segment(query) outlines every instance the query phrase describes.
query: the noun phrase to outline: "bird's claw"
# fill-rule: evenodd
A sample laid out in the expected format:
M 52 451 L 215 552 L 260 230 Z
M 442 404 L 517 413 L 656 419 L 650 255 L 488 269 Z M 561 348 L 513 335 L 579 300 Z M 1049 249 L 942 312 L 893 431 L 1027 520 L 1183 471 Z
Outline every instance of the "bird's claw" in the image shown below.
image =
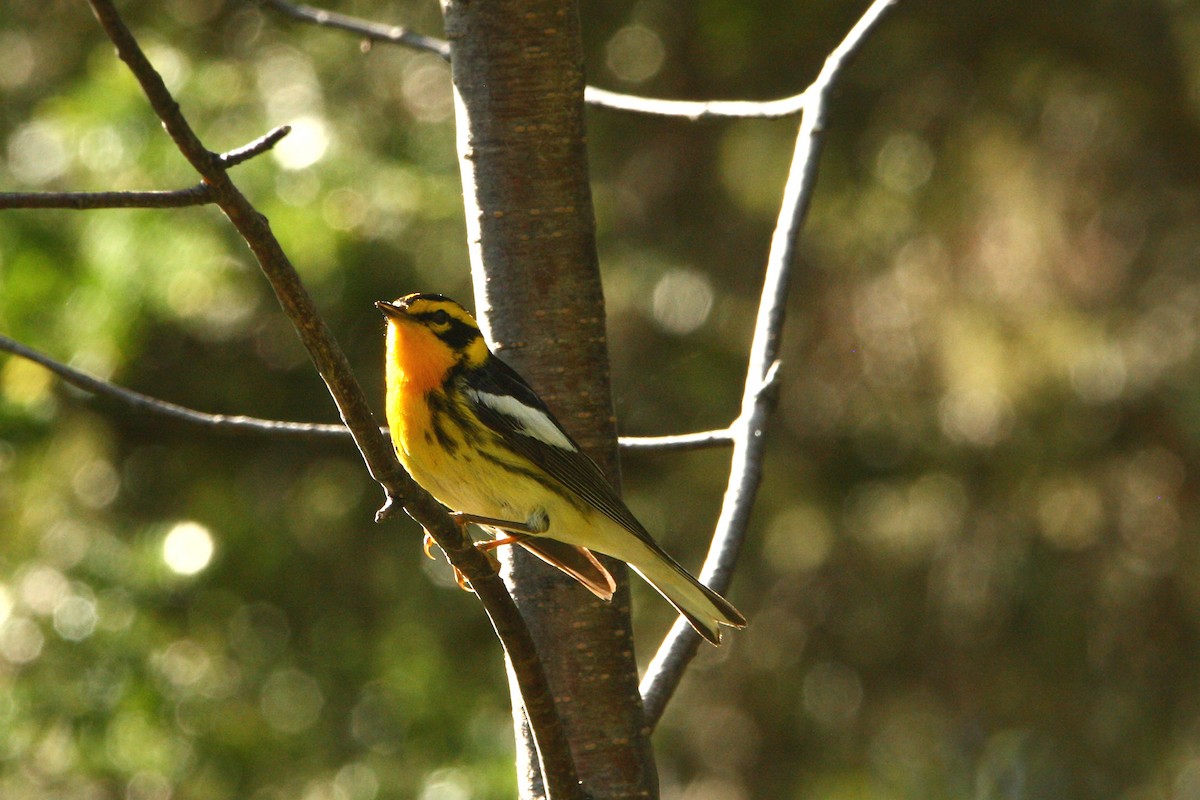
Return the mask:
M 452 567 L 456 582 L 460 589 L 469 592 L 474 593 L 474 590 L 466 576 L 456 567 Z

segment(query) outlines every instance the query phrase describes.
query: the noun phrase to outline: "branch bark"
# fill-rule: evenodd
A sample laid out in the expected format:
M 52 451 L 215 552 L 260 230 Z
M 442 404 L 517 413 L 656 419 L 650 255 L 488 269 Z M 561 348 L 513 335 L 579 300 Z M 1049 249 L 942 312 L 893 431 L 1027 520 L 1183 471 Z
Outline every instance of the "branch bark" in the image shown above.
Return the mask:
M 860 49 L 868 34 L 896 0 L 875 0 L 837 48 L 829 55 L 819 75 L 806 92 L 808 99 L 799 129 L 777 221 L 772 238 L 749 359 L 740 417 L 733 425 L 734 447 L 729 478 L 715 534 L 699 579 L 722 594 L 728 587 L 749 523 L 750 515 L 761 477 L 766 444 L 766 425 L 773 407 L 773 386 L 779 369 L 778 359 L 788 291 L 799 234 L 809 206 L 816 178 L 826 118 L 828 96 L 850 58 Z M 701 639 L 683 620 L 677 621 L 655 655 L 641 684 L 648 725 L 656 725 L 695 654 Z
M 352 434 L 371 475 L 385 490 L 388 499 L 377 518 L 387 518 L 401 507 L 429 531 L 451 562 L 469 579 L 503 645 L 523 698 L 536 741 L 546 763 L 554 768 L 546 772 L 566 786 L 560 797 L 578 796 L 573 763 L 534 643 L 507 591 L 485 557 L 469 543 L 437 502 L 412 481 L 396 460 L 390 443 L 380 430 L 342 350 L 327 327 L 264 216 L 257 211 L 231 181 L 222 158 L 204 147 L 110 0 L 88 0 L 96 17 L 142 88 L 144 94 L 181 153 L 213 189 L 214 200 L 252 250 L 283 309 L 302 340 Z

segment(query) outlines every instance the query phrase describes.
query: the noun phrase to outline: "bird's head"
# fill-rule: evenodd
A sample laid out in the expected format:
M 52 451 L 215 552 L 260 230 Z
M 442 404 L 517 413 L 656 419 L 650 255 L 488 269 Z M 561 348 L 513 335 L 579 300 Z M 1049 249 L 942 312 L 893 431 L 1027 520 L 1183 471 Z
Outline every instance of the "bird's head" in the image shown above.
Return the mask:
M 471 368 L 482 365 L 488 358 L 489 352 L 478 325 L 470 313 L 457 302 L 438 294 L 413 293 L 391 302 L 377 301 L 376 306 L 382 311 L 388 322 L 387 349 L 388 371 L 397 371 L 397 377 L 422 391 L 441 386 L 452 369 L 461 366 Z

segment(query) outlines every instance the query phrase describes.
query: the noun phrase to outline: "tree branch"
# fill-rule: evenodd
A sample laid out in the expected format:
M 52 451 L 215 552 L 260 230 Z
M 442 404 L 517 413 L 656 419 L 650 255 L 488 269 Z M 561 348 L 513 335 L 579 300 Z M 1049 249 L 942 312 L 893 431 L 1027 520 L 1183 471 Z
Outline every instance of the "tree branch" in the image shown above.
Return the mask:
M 220 155 L 219 159 L 225 168 L 230 168 L 253 158 L 272 149 L 277 143 L 290 133 L 292 129 L 290 125 L 282 125 L 275 128 L 256 140 L 236 149 Z
M 689 101 L 649 98 L 625 94 L 588 86 L 585 90 L 584 99 L 587 104 L 608 109 L 656 116 L 688 119 L 693 121 L 722 118 L 775 118 L 791 116 L 803 111 L 806 101 L 805 93 L 768 101 Z M 421 35 L 399 26 L 392 26 L 284 0 L 258 0 L 262 4 L 298 21 L 353 33 L 367 41 L 398 45 L 432 53 L 449 62 L 450 45 L 442 40 Z
M 875 0 L 835 50 L 828 56 L 819 75 L 806 92 L 810 100 L 799 128 L 794 154 L 772 240 L 750 354 L 741 414 L 732 427 L 734 442 L 730 476 L 711 548 L 699 578 L 718 592 L 726 592 L 748 526 L 751 510 L 761 477 L 766 441 L 766 425 L 773 408 L 771 387 L 778 372 L 778 359 L 786 300 L 799 232 L 809 207 L 817 171 L 826 117 L 828 96 L 851 56 L 859 50 L 869 33 L 896 0 Z M 640 686 L 648 725 L 655 726 L 699 646 L 700 637 L 681 619 L 675 623 L 650 664 Z
M 43 366 L 69 384 L 87 392 L 108 398 L 136 410 L 158 415 L 180 422 L 217 430 L 221 432 L 319 440 L 346 440 L 352 438 L 351 431 L 341 423 L 306 423 L 258 418 L 245 415 L 214 414 L 193 409 L 128 389 L 65 364 L 0 333 L 0 351 L 8 352 Z M 674 452 L 728 446 L 734 441 L 729 428 L 687 434 L 639 437 L 635 436 L 620 437 L 619 444 L 624 450 Z
M 256 418 L 242 415 L 212 414 L 195 410 L 124 388 L 57 361 L 0 333 L 0 351 L 5 351 L 37 363 L 77 388 L 112 399 L 137 410 L 152 413 L 182 422 L 223 431 L 311 438 L 347 440 L 351 435 L 349 429 L 340 424 L 300 423 Z
M 193 187 L 175 190 L 80 192 L 30 192 L 0 193 L 0 210 L 22 208 L 88 210 L 106 208 L 175 208 L 203 205 L 215 202 L 210 184 L 202 182 Z M 235 166 L 269 150 L 292 130 L 285 124 L 276 128 L 253 142 L 217 157 L 225 168 Z
M 622 450 L 634 452 L 641 451 L 678 452 L 728 446 L 734 443 L 734 436 L 730 428 L 672 435 L 650 436 L 619 436 L 618 443 Z
M 778 99 L 763 101 L 744 101 L 726 100 L 692 101 L 644 97 L 614 92 L 589 85 L 585 90 L 585 101 L 590 105 L 615 110 L 663 117 L 680 118 L 696 121 L 725 118 L 756 119 L 780 118 L 794 115 L 803 111 L 807 102 L 807 92 Z
M 192 188 L 173 190 L 77 192 L 26 192 L 0 193 L 0 210 L 15 209 L 55 209 L 88 210 L 111 208 L 177 208 L 204 205 L 213 203 L 211 188 L 202 182 Z
M 109 0 L 88 0 L 98 20 L 139 83 L 148 101 L 183 155 L 213 189 L 214 200 L 248 244 L 326 384 L 373 478 L 382 485 L 388 498 L 376 519 L 392 517 L 400 505 L 431 534 L 451 562 L 467 577 L 486 610 L 519 681 L 541 756 L 555 766 L 558 775 L 574 775 L 574 764 L 535 646 L 511 597 L 484 554 L 473 548 L 445 511 L 429 494 L 418 487 L 400 466 L 386 437 L 380 431 L 348 362 L 278 241 L 272 234 L 267 219 L 255 209 L 230 180 L 221 157 L 207 150 L 192 130 L 166 86 Z M 578 785 L 562 787 L 561 797 L 579 797 Z
M 351 32 L 368 41 L 400 45 L 434 54 L 449 62 L 450 48 L 448 43 L 442 40 L 418 34 L 400 26 L 391 26 L 298 3 L 293 3 L 282 0 L 260 0 L 261 4 L 299 21 Z

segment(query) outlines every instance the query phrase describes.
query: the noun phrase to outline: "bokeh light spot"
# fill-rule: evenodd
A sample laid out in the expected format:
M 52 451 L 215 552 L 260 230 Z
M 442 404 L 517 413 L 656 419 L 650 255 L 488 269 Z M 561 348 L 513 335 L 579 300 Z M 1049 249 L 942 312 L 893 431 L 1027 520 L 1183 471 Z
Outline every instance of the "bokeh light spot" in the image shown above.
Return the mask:
M 324 703 L 324 697 L 317 682 L 310 676 L 295 668 L 285 668 L 272 673 L 262 688 L 260 707 L 264 718 L 270 726 L 283 733 L 296 734 L 308 729 L 317 721 Z
M 41 366 L 23 359 L 11 358 L 0 371 L 0 391 L 6 402 L 31 407 L 50 401 L 52 397 L 51 388 L 53 384 L 52 374 Z
M 858 712 L 863 700 L 863 688 L 857 673 L 846 665 L 830 662 L 816 664 L 804 678 L 802 692 L 804 708 L 813 719 L 822 724 L 831 727 L 842 727 L 852 722 Z
M 654 320 L 667 332 L 682 335 L 693 332 L 703 325 L 712 310 L 714 299 L 713 287 L 707 276 L 695 271 L 686 269 L 676 269 L 667 272 L 655 286 L 652 299 Z
M 295 170 L 307 168 L 321 159 L 329 148 L 330 136 L 326 123 L 318 117 L 308 116 L 297 119 L 291 124 L 292 130 L 272 151 L 273 156 L 284 169 Z
M 454 106 L 449 72 L 441 59 L 434 56 L 416 56 L 404 69 L 401 84 L 401 91 L 407 108 L 414 118 L 422 122 L 436 123 L 447 119 L 453 114 Z
M 665 59 L 665 49 L 661 37 L 654 31 L 641 25 L 630 25 L 618 30 L 606 45 L 606 65 L 613 75 L 623 81 L 631 83 L 641 83 L 655 76 L 660 70 Z
M 12 664 L 22 665 L 35 661 L 41 654 L 45 641 L 44 635 L 37 624 L 25 617 L 11 617 L 0 629 L 0 656 Z
M 18 592 L 21 602 L 33 613 L 43 616 L 51 615 L 60 602 L 67 597 L 70 591 L 69 582 L 60 571 L 45 565 L 35 564 L 24 570 L 18 580 Z
M 424 783 L 419 795 L 419 800 L 468 800 L 472 795 L 470 778 L 462 770 L 450 768 L 436 771 L 430 774 Z
M 117 471 L 107 459 L 95 458 L 81 465 L 73 475 L 71 484 L 76 496 L 83 505 L 92 509 L 101 509 L 110 505 L 117 497 L 120 487 L 120 480 Z
M 0 583 L 0 625 L 6 622 L 11 616 L 14 606 L 14 601 L 11 590 L 6 586 Z
M 81 641 L 91 636 L 95 629 L 98 619 L 95 601 L 89 597 L 78 595 L 72 595 L 61 602 L 55 609 L 53 615 L 53 622 L 55 630 L 63 639 L 70 641 Z
M 209 564 L 214 553 L 214 540 L 208 528 L 196 522 L 186 521 L 177 524 L 169 530 L 163 540 L 162 551 L 164 562 L 174 572 L 181 575 L 192 575 L 201 571 Z
M 61 132 L 57 126 L 42 122 L 32 122 L 17 130 L 8 140 L 8 169 L 17 180 L 33 185 L 43 184 L 61 176 L 68 166 L 68 155 Z
M 340 768 L 333 781 L 334 787 L 348 800 L 374 800 L 379 791 L 379 779 L 374 769 L 363 763 L 352 763 Z
M 936 162 L 929 145 L 921 138 L 908 132 L 891 135 L 884 143 L 877 155 L 875 165 L 875 175 L 885 185 L 892 190 L 906 194 L 911 194 L 925 185 L 931 177 Z

